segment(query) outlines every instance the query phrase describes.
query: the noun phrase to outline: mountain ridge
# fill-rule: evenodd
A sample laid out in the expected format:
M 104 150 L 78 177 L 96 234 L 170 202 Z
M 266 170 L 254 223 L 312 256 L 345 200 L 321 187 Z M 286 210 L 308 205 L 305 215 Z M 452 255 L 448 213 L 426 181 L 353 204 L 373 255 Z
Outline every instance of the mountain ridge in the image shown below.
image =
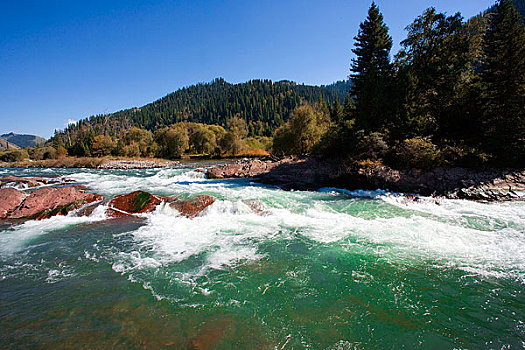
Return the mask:
M 42 146 L 47 140 L 39 136 L 27 134 L 17 134 L 13 132 L 9 132 L 0 136 L 0 138 L 6 141 L 19 147 L 20 148 Z

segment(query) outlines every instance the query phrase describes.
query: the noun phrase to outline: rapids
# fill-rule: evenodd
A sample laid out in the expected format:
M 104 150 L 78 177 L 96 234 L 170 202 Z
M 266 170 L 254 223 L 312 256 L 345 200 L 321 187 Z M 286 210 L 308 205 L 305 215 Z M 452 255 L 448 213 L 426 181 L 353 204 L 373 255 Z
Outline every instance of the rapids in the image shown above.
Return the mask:
M 0 169 L 0 175 L 35 176 L 60 176 L 77 181 L 94 192 L 109 197 L 138 190 L 187 197 L 210 193 L 218 199 L 195 219 L 187 219 L 168 206 L 161 205 L 152 213 L 135 218 L 107 219 L 101 206 L 88 217 L 65 216 L 15 225 L 0 224 L 0 343 L 3 348 L 85 347 L 90 348 L 175 348 L 260 349 L 481 348 L 525 348 L 525 202 L 487 203 L 421 197 L 417 202 L 387 191 L 350 191 L 328 187 L 315 192 L 288 192 L 245 180 L 208 180 L 200 169 L 182 166 L 178 168 L 134 170 L 45 169 Z

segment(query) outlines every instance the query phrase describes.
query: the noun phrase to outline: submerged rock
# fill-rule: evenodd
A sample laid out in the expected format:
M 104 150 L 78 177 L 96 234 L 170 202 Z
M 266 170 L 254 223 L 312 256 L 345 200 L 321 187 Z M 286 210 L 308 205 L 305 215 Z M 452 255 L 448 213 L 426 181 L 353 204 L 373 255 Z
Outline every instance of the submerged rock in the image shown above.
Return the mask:
M 195 198 L 187 200 L 174 199 L 169 202 L 170 207 L 175 209 L 180 212 L 180 214 L 189 218 L 193 218 L 200 214 L 205 208 L 209 206 L 215 202 L 215 197 L 208 195 L 200 195 Z
M 70 211 L 78 209 L 87 204 L 102 200 L 104 198 L 97 194 L 90 193 L 75 187 L 63 187 L 57 188 L 47 187 L 36 190 L 26 197 L 7 217 L 10 219 L 36 219 L 38 220 L 48 218 L 57 215 L 67 215 Z
M 262 201 L 258 200 L 246 200 L 242 202 L 247 205 L 251 210 L 253 213 L 262 216 L 268 215 L 268 209 Z
M 25 198 L 26 198 L 27 194 L 14 188 L 2 188 L 0 191 L 0 220 L 5 219 L 17 208 L 18 208 Z

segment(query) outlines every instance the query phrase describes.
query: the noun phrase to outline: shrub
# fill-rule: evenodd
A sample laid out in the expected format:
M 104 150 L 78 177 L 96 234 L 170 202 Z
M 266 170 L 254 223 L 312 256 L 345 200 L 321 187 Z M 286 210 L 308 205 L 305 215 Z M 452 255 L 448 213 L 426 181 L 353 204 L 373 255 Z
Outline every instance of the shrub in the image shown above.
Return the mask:
M 22 161 L 29 158 L 29 155 L 27 151 L 23 149 L 15 149 L 17 150 L 13 150 L 7 151 L 0 155 L 0 160 L 4 162 L 11 162 Z
M 357 153 L 359 159 L 367 159 L 376 160 L 382 158 L 386 153 L 388 149 L 388 145 L 384 140 L 383 134 L 376 132 L 371 133 L 363 136 L 358 142 L 356 148 Z
M 298 107 L 293 111 L 291 116 L 285 125 L 276 130 L 274 137 L 274 153 L 279 155 L 284 154 L 305 155 L 310 153 L 314 147 L 321 139 L 323 135 L 327 132 L 329 124 L 329 115 L 319 106 L 313 107 L 307 104 Z
M 392 166 L 402 168 L 411 168 L 428 169 L 440 165 L 441 161 L 439 151 L 435 145 L 427 139 L 417 137 L 410 139 L 405 139 L 402 143 L 395 147 Z
M 173 158 L 179 158 L 188 150 L 189 146 L 189 137 L 187 128 L 181 123 L 174 125 L 157 130 L 155 135 L 155 139 L 158 145 L 158 154 L 163 157 L 172 159 Z

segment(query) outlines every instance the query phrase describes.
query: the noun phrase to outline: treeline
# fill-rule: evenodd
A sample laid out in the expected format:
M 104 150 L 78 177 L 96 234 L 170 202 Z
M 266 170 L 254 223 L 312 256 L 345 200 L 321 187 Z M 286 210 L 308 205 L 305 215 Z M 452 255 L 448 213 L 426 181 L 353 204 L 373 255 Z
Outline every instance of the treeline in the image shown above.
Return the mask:
M 86 157 L 121 156 L 132 157 L 157 157 L 171 159 L 180 158 L 186 155 L 190 155 L 210 157 L 219 157 L 243 155 L 265 155 L 271 144 L 271 137 L 249 137 L 247 123 L 237 116 L 226 120 L 226 127 L 189 122 L 180 122 L 158 129 L 154 132 L 136 127 L 121 131 L 120 135 L 117 137 L 106 134 L 97 134 L 91 126 L 85 126 L 79 127 L 75 140 L 70 145 L 64 144 L 58 132 L 51 140 L 52 148 L 65 151 L 69 156 Z
M 459 13 L 448 16 L 430 7 L 407 27 L 408 35 L 401 43 L 402 48 L 392 61 L 390 55 L 392 40 L 378 7 L 373 3 L 355 38 L 355 58 L 351 64 L 351 77 L 352 87 L 342 106 L 338 101 L 330 105 L 304 106 L 297 110 L 286 124 L 275 133 L 274 151 L 286 154 L 305 154 L 313 152 L 348 157 L 358 161 L 382 161 L 394 167 L 427 167 L 443 165 L 480 166 L 525 166 L 525 27 L 519 14 L 511 1 L 501 0 L 490 10 L 465 22 Z
M 333 88 L 301 85 L 287 81 L 273 82 L 269 80 L 254 80 L 239 84 L 231 84 L 222 79 L 217 79 L 212 82 L 183 88 L 141 108 L 135 108 L 121 111 L 111 114 L 94 116 L 80 121 L 67 127 L 59 136 L 64 144 L 74 142 L 79 134 L 86 128 L 91 128 L 94 134 L 115 137 L 119 137 L 122 131 L 135 127 L 152 131 L 180 122 L 192 122 L 226 127 L 227 121 L 235 117 L 245 120 L 249 136 L 271 136 L 275 129 L 284 123 L 296 107 L 305 102 L 315 102 L 320 96 L 325 100 L 333 102 L 340 93 L 343 97 L 343 81 Z

